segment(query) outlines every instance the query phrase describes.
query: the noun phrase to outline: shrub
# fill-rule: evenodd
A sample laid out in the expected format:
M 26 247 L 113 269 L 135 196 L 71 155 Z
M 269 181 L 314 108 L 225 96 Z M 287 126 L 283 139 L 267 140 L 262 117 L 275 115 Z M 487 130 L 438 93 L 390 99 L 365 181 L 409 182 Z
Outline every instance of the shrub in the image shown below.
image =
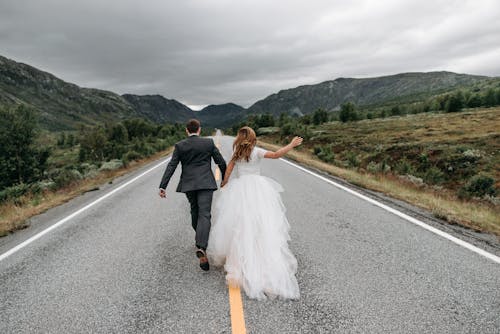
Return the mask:
M 359 119 L 359 116 L 356 110 L 356 108 L 355 104 L 351 102 L 348 102 L 341 105 L 341 109 L 339 114 L 339 118 L 341 122 L 355 121 Z
M 313 153 L 321 160 L 325 162 L 330 163 L 334 161 L 334 155 L 331 149 L 331 147 L 327 146 L 315 146 L 313 149 Z
M 40 190 L 41 191 L 52 190 L 56 188 L 56 184 L 54 181 L 50 180 L 44 180 L 37 182 L 37 186 Z
M 279 128 L 277 127 L 260 127 L 262 128 L 258 128 L 256 132 L 257 132 L 257 135 L 266 135 L 273 134 L 279 132 Z
M 294 134 L 296 127 L 293 123 L 290 122 L 283 125 L 280 130 L 280 134 L 283 136 L 288 136 Z
M 53 176 L 53 180 L 56 188 L 59 188 L 67 186 L 83 178 L 82 174 L 77 170 L 75 169 L 61 169 L 63 170 L 58 170 L 56 175 Z
M 370 161 L 366 168 L 369 172 L 376 174 L 377 173 L 387 173 L 391 170 L 391 166 L 388 164 L 387 163 L 386 159 L 385 159 L 379 163 L 377 163 L 374 161 Z
M 360 162 L 357 156 L 354 152 L 348 152 L 346 155 L 347 161 L 349 166 L 352 167 L 358 167 L 360 164 Z
M 464 104 L 464 100 L 462 92 L 458 92 L 453 95 L 450 96 L 446 102 L 444 108 L 446 112 L 457 112 L 461 110 Z
M 430 167 L 432 168 L 427 169 L 423 177 L 425 183 L 430 184 L 439 184 L 443 182 L 444 180 L 444 174 L 439 168 L 435 167 Z
M 328 115 L 327 111 L 321 108 L 320 108 L 315 111 L 314 112 L 312 116 L 312 120 L 315 125 L 319 125 L 328 121 Z
M 415 171 L 415 169 L 413 165 L 408 160 L 403 158 L 404 159 L 399 160 L 397 164 L 395 166 L 395 171 L 399 174 L 404 175 L 409 174 L 413 174 Z
M 474 197 L 495 196 L 497 192 L 494 186 L 495 182 L 493 178 L 483 175 L 476 175 L 469 179 L 466 185 L 463 186 L 459 191 L 458 195 L 462 198 Z
M 142 159 L 143 157 L 141 154 L 135 151 L 129 151 L 123 155 L 122 160 L 123 164 L 126 164 L 130 162 L 131 161 Z
M 6 109 L 0 106 L 0 188 L 9 187 L 17 184 L 37 182 L 41 178 L 46 168 L 48 158 L 50 154 L 49 149 L 36 143 L 39 133 L 37 115 L 34 110 L 23 105 Z
M 379 164 L 374 161 L 370 161 L 367 166 L 366 169 L 371 173 L 379 173 L 380 171 L 380 164 Z
M 92 178 L 97 176 L 98 174 L 97 166 L 93 164 L 87 163 L 83 163 L 78 166 L 78 169 L 85 179 L 86 178 Z
M 3 202 L 9 200 L 15 199 L 25 194 L 30 191 L 30 185 L 26 184 L 19 184 L 3 189 L 0 193 L 0 202 Z
M 123 163 L 122 160 L 116 159 L 114 159 L 107 162 L 104 162 L 99 169 L 101 171 L 108 171 L 117 169 L 123 167 Z
M 395 116 L 402 115 L 403 112 L 402 111 L 399 107 L 400 106 L 395 106 L 391 108 L 390 113 L 391 116 Z

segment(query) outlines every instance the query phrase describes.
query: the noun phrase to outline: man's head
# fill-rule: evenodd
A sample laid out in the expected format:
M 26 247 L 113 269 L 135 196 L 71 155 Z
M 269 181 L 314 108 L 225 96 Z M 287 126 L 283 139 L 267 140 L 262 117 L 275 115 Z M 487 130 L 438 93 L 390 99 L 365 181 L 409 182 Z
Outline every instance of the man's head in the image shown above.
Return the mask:
M 188 135 L 192 134 L 196 134 L 199 135 L 201 131 L 200 122 L 196 119 L 190 119 L 187 123 L 186 127 L 186 131 Z

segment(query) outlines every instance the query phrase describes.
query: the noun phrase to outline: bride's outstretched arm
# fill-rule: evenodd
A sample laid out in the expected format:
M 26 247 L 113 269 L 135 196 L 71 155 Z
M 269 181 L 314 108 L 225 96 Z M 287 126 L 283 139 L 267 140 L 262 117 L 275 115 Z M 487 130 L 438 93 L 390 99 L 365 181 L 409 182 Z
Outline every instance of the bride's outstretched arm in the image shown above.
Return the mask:
M 230 161 L 228 165 L 225 173 L 224 178 L 221 184 L 221 187 L 225 186 L 227 183 L 229 179 L 231 174 L 234 167 L 234 162 L 232 161 Z
M 275 159 L 281 158 L 284 155 L 295 147 L 299 146 L 302 143 L 303 139 L 302 137 L 295 136 L 288 145 L 285 146 L 276 151 L 277 152 L 268 151 L 265 153 L 264 158 Z

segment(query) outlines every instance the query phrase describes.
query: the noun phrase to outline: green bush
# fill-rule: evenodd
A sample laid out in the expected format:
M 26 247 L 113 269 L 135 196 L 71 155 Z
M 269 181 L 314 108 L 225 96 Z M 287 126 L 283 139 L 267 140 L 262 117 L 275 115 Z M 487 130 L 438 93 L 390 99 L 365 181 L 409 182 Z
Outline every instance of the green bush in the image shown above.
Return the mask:
M 3 189 L 0 193 L 0 202 L 2 202 L 15 199 L 29 192 L 31 188 L 29 184 L 19 184 Z
M 313 153 L 321 160 L 325 162 L 330 163 L 334 161 L 334 155 L 332 151 L 330 146 L 315 146 L 313 149 Z
M 424 183 L 436 185 L 441 183 L 444 182 L 444 177 L 445 175 L 439 168 L 435 167 L 430 167 L 432 168 L 427 169 L 423 176 Z
M 465 185 L 460 189 L 458 194 L 460 198 L 479 197 L 483 197 L 487 195 L 490 196 L 495 196 L 497 192 L 494 186 L 495 182 L 493 178 L 483 175 L 476 175 L 469 179 L 466 185 Z
M 348 164 L 351 167 L 359 167 L 360 163 L 360 162 L 356 154 L 355 153 L 350 151 L 350 152 L 347 153 L 346 156 Z
M 368 171 L 375 174 L 380 173 L 387 173 L 391 170 L 391 166 L 388 164 L 386 159 L 385 159 L 379 163 L 377 163 L 374 161 L 370 161 L 367 166 L 366 168 L 367 170 Z
M 328 121 L 328 115 L 327 111 L 321 108 L 320 108 L 315 111 L 314 112 L 312 116 L 312 121 L 315 125 L 319 125 Z
M 285 124 L 280 128 L 280 134 L 283 136 L 288 136 L 294 134 L 296 130 L 296 126 L 294 123 L 290 122 L 289 122 Z
M 277 133 L 279 132 L 279 128 L 277 127 L 260 127 L 262 128 L 258 128 L 256 132 L 257 132 L 257 135 L 267 135 Z
M 122 158 L 122 162 L 125 164 L 127 164 L 131 161 L 142 159 L 143 157 L 141 154 L 135 151 L 130 151 L 126 153 L 125 153 Z
M 341 109 L 339 114 L 339 118 L 341 122 L 355 121 L 359 119 L 359 116 L 356 110 L 356 106 L 353 102 L 348 102 L 341 105 Z
M 122 160 L 116 159 L 114 159 L 103 163 L 99 169 L 99 171 L 106 171 L 115 170 L 120 168 L 123 167 L 123 163 Z
M 398 174 L 402 175 L 413 174 L 415 173 L 415 168 L 411 163 L 411 162 L 404 158 L 397 162 L 395 166 L 395 170 Z
M 74 169 L 63 169 L 59 171 L 58 175 L 55 176 L 53 180 L 55 184 L 56 188 L 59 188 L 67 186 L 74 183 L 84 178 L 83 177 L 82 175 L 78 170 Z
M 34 110 L 23 105 L 20 105 L 15 107 L 9 108 L 0 107 L 0 189 L 24 183 L 28 184 L 40 180 L 46 168 L 50 150 L 46 147 L 39 145 L 36 141 L 39 135 L 37 115 Z

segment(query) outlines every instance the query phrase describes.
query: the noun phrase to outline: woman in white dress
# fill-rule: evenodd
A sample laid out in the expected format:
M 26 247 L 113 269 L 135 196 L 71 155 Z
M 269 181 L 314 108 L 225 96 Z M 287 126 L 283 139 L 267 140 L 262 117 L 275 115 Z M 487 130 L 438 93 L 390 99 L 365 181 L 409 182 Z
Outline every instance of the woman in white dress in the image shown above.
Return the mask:
M 221 185 L 223 187 L 214 208 L 214 219 L 207 250 L 208 255 L 214 265 L 224 265 L 227 283 L 241 286 L 250 298 L 263 299 L 276 296 L 286 299 L 299 299 L 299 288 L 295 274 L 297 270 L 297 261 L 288 246 L 289 236 L 289 226 L 285 213 L 285 209 L 279 193 L 284 190 L 277 182 L 260 174 L 260 163 L 263 158 L 277 159 L 302 143 L 302 138 L 296 137 L 286 146 L 275 152 L 267 151 L 256 147 L 256 134 L 250 127 L 244 127 L 239 130 L 233 145 L 233 154 Z

